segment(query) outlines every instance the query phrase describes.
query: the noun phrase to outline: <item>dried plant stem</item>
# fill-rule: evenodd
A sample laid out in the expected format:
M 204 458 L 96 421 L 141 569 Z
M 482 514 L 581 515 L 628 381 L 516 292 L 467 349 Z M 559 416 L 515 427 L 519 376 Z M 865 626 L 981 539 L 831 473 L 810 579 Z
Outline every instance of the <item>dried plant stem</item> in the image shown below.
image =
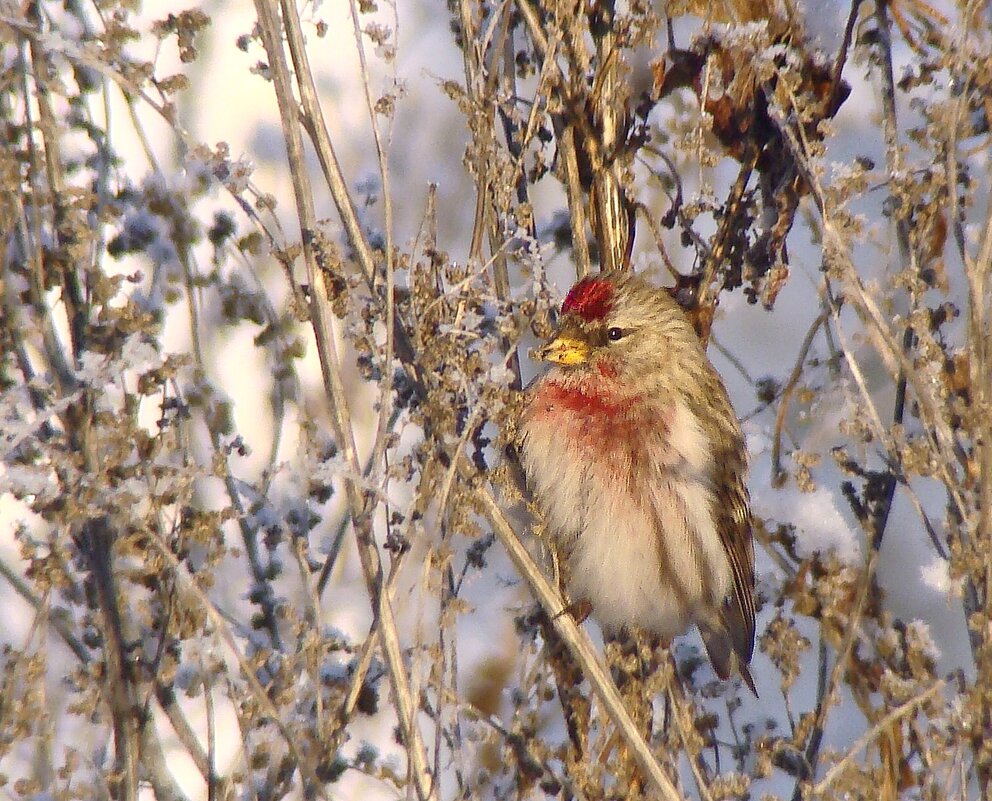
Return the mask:
M 856 756 L 893 723 L 915 711 L 918 707 L 926 703 L 935 695 L 945 688 L 946 682 L 941 680 L 936 682 L 930 687 L 915 697 L 892 710 L 879 720 L 854 743 L 842 759 L 833 765 L 821 781 L 814 786 L 811 791 L 811 796 L 822 796 L 839 777 Z
M 70 649 L 81 664 L 86 665 L 90 660 L 90 655 L 86 648 L 75 635 L 66 622 L 59 616 L 52 616 L 46 612 L 47 599 L 40 598 L 32 591 L 30 587 L 7 563 L 5 559 L 0 558 L 0 574 L 14 589 L 35 611 L 39 615 L 45 612 L 47 623 L 53 627 L 63 641 Z
M 804 755 L 811 779 L 815 775 L 828 713 L 835 701 L 835 695 L 841 685 L 855 641 L 859 635 L 861 622 L 874 583 L 879 554 L 878 549 L 872 549 L 860 579 L 858 595 L 848 621 L 848 626 L 824 690 L 818 696 L 813 725 L 809 735 L 807 747 Z M 801 778 L 796 782 L 791 801 L 800 801 L 806 782 Z
M 254 666 L 248 663 L 237 643 L 224 616 L 175 555 L 169 545 L 156 534 L 150 534 L 148 541 L 168 565 L 179 586 L 194 597 L 209 619 L 214 629 L 235 659 L 255 701 L 279 731 L 288 750 L 309 787 L 320 797 L 329 800 L 322 783 L 317 778 L 312 757 L 299 747 L 297 740 L 289 730 L 265 689 L 260 683 Z
M 591 258 L 587 239 L 585 197 L 581 184 L 577 151 L 579 135 L 574 122 L 568 119 L 555 125 L 561 158 L 572 238 L 572 247 L 577 278 L 587 276 L 591 270 Z M 550 39 L 546 36 L 535 9 L 527 0 L 517 0 L 517 4 L 542 63 L 541 69 L 542 85 L 546 86 L 550 95 L 552 87 L 564 87 L 564 80 L 557 61 L 559 39 L 555 37 Z
M 256 0 L 256 8 L 270 64 L 286 143 L 301 229 L 304 255 L 311 292 L 311 318 L 320 358 L 324 386 L 330 397 L 336 439 L 355 477 L 361 474 L 347 396 L 341 376 L 335 332 L 330 316 L 330 298 L 315 252 L 316 219 L 289 72 L 281 42 L 281 27 L 273 0 Z M 380 558 L 372 533 L 370 512 L 355 482 L 348 480 L 346 486 L 361 564 L 373 610 L 380 627 L 384 654 L 412 780 L 420 800 L 436 798 L 437 789 L 433 781 L 422 738 L 414 717 L 416 704 L 410 693 L 409 678 L 388 593 L 384 592 Z M 296 68 L 297 82 L 311 121 L 320 120 L 312 129 L 317 135 L 325 173 L 352 244 L 370 282 L 375 271 L 372 256 L 360 228 L 321 118 L 318 108 L 294 3 L 283 3 L 283 18 Z
M 621 733 L 640 768 L 655 786 L 665 801 L 681 801 L 681 796 L 652 753 L 626 708 L 616 686 L 610 678 L 586 633 L 579 627 L 565 609 L 561 596 L 547 580 L 510 525 L 488 487 L 479 487 L 474 494 L 482 511 L 519 572 L 551 619 L 558 634 L 570 650 L 606 711 Z
M 692 732 L 694 719 L 691 714 L 681 689 L 675 690 L 670 688 L 668 695 L 674 711 L 673 717 L 684 747 L 688 742 Z M 714 797 L 700 765 L 701 757 L 697 752 L 693 754 L 687 754 L 690 767 L 698 792 L 703 801 L 714 801 Z
M 967 270 L 969 283 L 968 333 L 970 354 L 969 375 L 975 419 L 985 421 L 985 429 L 976 437 L 969 467 L 976 480 L 975 494 L 976 518 L 974 522 L 974 541 L 987 549 L 992 541 L 992 438 L 987 425 L 992 416 L 992 331 L 988 317 L 992 308 L 988 271 L 992 260 L 992 205 L 990 203 L 977 256 Z M 987 622 L 982 632 L 976 626 L 971 633 L 971 645 L 979 675 L 983 677 L 984 692 L 982 698 L 981 718 L 986 729 L 992 719 L 992 704 L 988 687 L 992 679 L 992 649 Z M 984 566 L 968 579 L 966 609 L 970 619 L 992 620 L 992 564 L 986 559 Z M 987 798 L 992 787 L 992 768 L 987 757 L 977 768 L 980 791 Z
M 180 708 L 176 700 L 174 687 L 156 681 L 155 688 L 156 700 L 163 711 L 186 752 L 190 757 L 206 783 L 210 784 L 213 770 L 213 764 L 210 757 L 201 744 L 188 719 Z
M 839 270 L 849 291 L 844 297 L 854 305 L 863 321 L 870 341 L 883 360 L 891 376 L 905 375 L 914 392 L 927 426 L 927 436 L 933 438 L 934 448 L 944 457 L 937 461 L 937 468 L 956 512 L 967 525 L 970 521 L 970 508 L 960 491 L 961 483 L 952 472 L 952 467 L 961 463 L 963 451 L 943 412 L 943 401 L 934 394 L 934 388 L 926 383 L 909 360 L 902 343 L 893 334 L 886 316 L 881 311 L 876 300 L 866 288 L 851 259 L 846 239 L 835 223 L 817 171 L 811 169 L 807 146 L 800 142 L 791 127 L 777 115 L 772 115 L 819 209 L 823 225 L 825 260 Z M 888 452 L 895 453 L 888 426 L 883 425 L 876 411 L 865 382 L 861 379 L 859 386 L 865 403 L 872 412 L 875 435 L 885 443 Z M 855 355 L 850 348 L 844 348 L 849 367 L 857 380 Z M 832 314 L 837 325 L 841 325 L 839 312 L 835 307 Z
M 785 482 L 787 474 L 781 464 L 781 444 L 785 421 L 792 395 L 802 375 L 803 368 L 816 334 L 827 318 L 827 312 L 823 311 L 811 324 L 800 347 L 798 355 L 792 371 L 786 383 L 781 392 L 776 418 L 771 459 L 772 477 L 772 486 L 782 486 Z
M 876 3 L 875 14 L 878 22 L 879 46 L 882 53 L 883 127 L 886 144 L 886 156 L 890 178 L 894 182 L 901 170 L 901 160 L 897 138 L 898 127 L 896 118 L 895 93 L 892 60 L 892 44 L 886 8 L 887 3 Z M 897 481 L 893 468 L 889 468 L 882 490 L 882 501 L 875 506 L 872 518 L 871 545 L 877 550 L 881 545 L 894 498 Z M 905 212 L 901 212 L 896 222 L 896 229 L 900 258 L 904 264 L 910 264 L 914 275 L 920 274 L 916 251 L 909 244 L 909 226 Z M 906 364 L 902 363 L 896 381 L 896 393 L 893 412 L 893 425 L 902 425 L 904 415 L 907 389 Z M 917 294 L 913 293 L 910 299 L 911 312 L 907 317 L 902 339 L 902 351 L 907 360 L 916 345 L 916 337 L 911 324 L 912 314 L 918 303 Z
M 370 461 L 373 470 L 385 469 L 384 460 L 389 431 L 389 422 L 393 406 L 393 369 L 396 321 L 395 310 L 395 247 L 393 238 L 394 222 L 391 182 L 386 149 L 380 132 L 375 109 L 370 90 L 368 65 L 361 31 L 359 25 L 359 9 L 355 0 L 351 0 L 350 6 L 356 49 L 358 53 L 367 112 L 374 142 L 380 178 L 382 184 L 381 193 L 384 213 L 385 251 L 385 284 L 383 288 L 385 309 L 385 339 L 382 360 L 384 366 L 378 388 L 379 406 L 376 430 Z M 288 14 L 287 2 L 283 2 L 283 15 Z M 291 1 L 295 14 L 295 0 Z
M 595 4 L 590 13 L 597 16 L 594 35 L 598 60 L 598 69 L 591 96 L 579 98 L 573 92 L 584 85 L 585 50 L 581 43 L 575 41 L 571 26 L 564 33 L 567 54 L 575 63 L 569 82 L 549 53 L 557 39 L 543 29 L 540 17 L 528 0 L 516 0 L 543 66 L 553 69 L 553 85 L 558 91 L 567 122 L 558 127 L 558 137 L 564 163 L 565 184 L 571 218 L 573 246 L 576 250 L 576 271 L 579 278 L 588 273 L 590 259 L 585 241 L 583 197 L 578 168 L 578 149 L 582 148 L 592 176 L 589 198 L 589 218 L 599 246 L 600 267 L 605 270 L 629 267 L 630 250 L 633 243 L 633 209 L 626 197 L 623 185 L 623 165 L 619 158 L 626 106 L 625 88 L 620 72 L 622 64 L 613 27 L 615 10 L 611 0 Z M 594 110 L 596 125 L 592 126 L 584 114 L 589 106 Z
M 595 43 L 597 60 L 597 72 L 591 99 L 596 120 L 598 136 L 583 138 L 590 159 L 593 175 L 590 193 L 590 215 L 599 245 L 601 270 L 611 270 L 629 267 L 630 250 L 633 244 L 632 217 L 623 184 L 623 166 L 619 155 L 624 143 L 624 119 L 627 113 L 627 88 L 622 75 L 623 63 L 617 43 L 615 27 L 615 9 L 613 0 L 601 0 L 591 6 L 590 26 Z
M 272 44 L 278 44 L 282 54 L 282 32 L 286 35 L 287 44 L 293 63 L 300 103 L 299 108 L 293 96 L 288 69 L 285 75 L 283 95 L 280 99 L 280 115 L 283 119 L 284 134 L 288 125 L 296 129 L 298 108 L 315 148 L 325 179 L 362 272 L 371 285 L 375 272 L 375 261 L 372 250 L 364 234 L 322 114 L 306 51 L 302 30 L 295 2 L 280 0 L 278 5 L 282 12 L 281 26 L 275 0 L 254 0 L 265 37 L 276 36 Z M 279 92 L 280 87 L 273 74 L 273 82 Z M 313 231 L 305 233 L 304 244 L 307 235 L 312 236 Z M 285 59 L 283 55 L 280 60 L 285 68 Z M 305 180 L 309 186 L 308 177 L 294 180 Z M 299 140 L 298 131 L 294 137 Z
M 528 189 L 523 161 L 524 144 L 533 136 L 532 124 L 538 117 L 540 105 L 536 100 L 532 106 L 527 131 L 521 134 L 514 120 L 500 106 L 493 110 L 491 100 L 497 93 L 497 87 L 502 79 L 511 98 L 516 95 L 511 3 L 506 0 L 500 5 L 496 19 L 491 20 L 487 34 L 479 46 L 462 48 L 467 92 L 482 122 L 471 125 L 473 136 L 479 144 L 474 172 L 476 180 L 476 211 L 469 251 L 469 259 L 483 264 L 482 240 L 488 234 L 490 248 L 493 280 L 497 297 L 504 302 L 510 299 L 511 286 L 506 251 L 506 238 L 498 223 L 493 204 L 495 195 L 490 176 L 500 173 L 499 164 L 489 164 L 496 150 L 493 115 L 498 113 L 502 122 L 505 144 L 514 163 L 517 204 L 529 207 Z M 463 36 L 472 42 L 480 39 L 475 18 L 467 0 L 460 0 L 458 7 Z M 518 389 L 522 386 L 519 357 L 513 352 L 510 365 L 514 377 L 513 386 Z M 533 214 L 528 214 L 530 236 L 536 237 Z M 492 51 L 490 59 L 493 64 L 487 71 L 486 64 L 487 47 Z M 498 62 L 504 66 L 502 70 L 495 67 Z M 504 348 L 509 343 L 504 339 Z
M 138 719 L 132 712 L 137 707 L 127 653 L 123 620 L 118 600 L 117 584 L 113 569 L 113 549 L 115 534 L 106 518 L 87 520 L 79 534 L 80 548 L 86 556 L 103 621 L 106 696 L 111 711 L 114 731 L 116 780 L 112 784 L 114 796 L 126 801 L 137 801 L 138 793 L 140 752 Z
M 372 664 L 376 649 L 380 647 L 380 640 L 381 634 L 378 618 L 373 624 L 365 640 L 362 644 L 359 658 L 355 664 L 352 673 L 347 694 L 337 713 L 339 728 L 337 732 L 338 741 L 343 740 L 347 733 L 346 725 L 352 718 L 367 676 Z M 398 561 L 402 557 L 398 557 L 385 584 L 384 591 L 392 598 L 400 571 Z M 334 744 L 339 746 L 339 741 Z
M 727 244 L 731 237 L 731 232 L 740 225 L 739 214 L 745 191 L 752 175 L 759 156 L 759 151 L 752 147 L 742 158 L 742 164 L 724 207 L 723 219 L 713 241 L 713 247 L 703 251 L 707 253 L 696 301 L 698 306 L 704 308 L 717 301 L 718 288 L 711 287 L 718 268 L 725 259 Z M 712 301 L 709 295 L 714 295 Z
M 569 217 L 572 235 L 572 246 L 575 263 L 576 277 L 580 279 L 588 275 L 591 270 L 591 260 L 586 231 L 586 216 L 579 176 L 575 139 L 575 127 L 569 124 L 560 131 L 558 140 L 562 156 L 564 175 L 569 208 Z
M 154 726 L 144 724 L 141 728 L 141 735 L 140 742 L 142 775 L 152 787 L 156 801 L 192 801 L 180 788 L 174 778 L 160 741 L 154 733 Z M 208 801 L 213 801 L 217 798 L 216 789 L 213 784 L 208 782 L 209 794 Z

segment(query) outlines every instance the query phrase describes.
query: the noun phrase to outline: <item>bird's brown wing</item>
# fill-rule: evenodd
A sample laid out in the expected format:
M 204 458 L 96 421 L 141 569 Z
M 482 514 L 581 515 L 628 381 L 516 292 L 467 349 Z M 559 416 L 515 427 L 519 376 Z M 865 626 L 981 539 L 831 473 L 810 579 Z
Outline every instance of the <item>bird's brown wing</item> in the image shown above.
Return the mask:
M 753 593 L 753 550 L 746 490 L 741 482 L 728 497 L 717 501 L 722 507 L 717 513 L 717 528 L 732 571 L 733 585 L 730 593 L 724 598 L 719 610 L 718 621 L 700 621 L 700 632 L 710 660 L 721 679 L 728 679 L 734 666 L 753 693 L 758 694 L 747 666 L 753 654 L 755 627 L 755 611 Z
M 721 619 L 732 643 L 741 675 L 748 681 L 747 666 L 753 654 L 755 630 L 754 581 L 754 557 L 752 535 L 752 521 L 747 490 L 744 481 L 743 442 L 736 442 L 723 453 L 717 453 L 714 469 L 714 485 L 717 489 L 714 499 L 714 514 L 717 530 L 732 570 L 733 588 L 721 607 Z
M 706 401 L 689 397 L 690 409 L 710 424 L 706 427 L 714 432 L 711 480 L 714 522 L 732 571 L 733 583 L 730 594 L 724 599 L 719 612 L 719 619 L 699 626 L 711 661 L 722 679 L 728 677 L 734 660 L 742 677 L 754 692 L 754 686 L 747 668 L 753 653 L 755 630 L 754 579 L 754 559 L 750 505 L 745 481 L 746 465 L 743 438 L 725 390 L 716 373 L 707 371 L 701 384 L 707 388 Z M 732 660 L 731 648 L 737 659 Z

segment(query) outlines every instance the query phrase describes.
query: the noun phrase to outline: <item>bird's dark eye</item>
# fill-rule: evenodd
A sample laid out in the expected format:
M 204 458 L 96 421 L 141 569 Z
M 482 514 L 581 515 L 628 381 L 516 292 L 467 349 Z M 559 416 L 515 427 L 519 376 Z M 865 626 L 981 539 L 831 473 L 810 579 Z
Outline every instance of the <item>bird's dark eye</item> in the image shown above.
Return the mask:
M 624 336 L 624 332 L 621 328 L 617 327 L 610 327 L 607 332 L 607 337 L 609 340 L 614 342 L 620 340 Z

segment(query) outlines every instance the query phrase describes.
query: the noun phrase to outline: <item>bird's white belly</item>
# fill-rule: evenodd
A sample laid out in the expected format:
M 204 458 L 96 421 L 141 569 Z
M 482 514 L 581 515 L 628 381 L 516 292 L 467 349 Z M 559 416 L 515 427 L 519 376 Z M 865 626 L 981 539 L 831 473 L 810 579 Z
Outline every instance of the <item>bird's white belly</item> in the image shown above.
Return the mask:
M 573 599 L 586 599 L 591 604 L 595 618 L 607 633 L 613 633 L 625 626 L 641 626 L 664 638 L 670 638 L 683 632 L 689 625 L 689 611 L 676 596 L 672 588 L 663 585 L 657 538 L 645 516 L 629 509 L 619 515 L 610 515 L 605 508 L 589 511 L 587 520 L 572 548 L 568 564 L 568 590 Z
M 709 513 L 709 494 L 701 481 L 694 479 L 685 464 L 656 473 L 647 490 L 635 495 L 629 479 L 603 469 L 602 453 L 598 460 L 574 437 L 543 420 L 532 420 L 528 446 L 522 451 L 524 465 L 541 506 L 549 533 L 566 559 L 567 589 L 572 601 L 589 601 L 594 617 L 606 632 L 618 632 L 623 626 L 644 628 L 667 640 L 684 632 L 698 617 L 699 611 L 725 595 L 731 587 L 731 570 Z

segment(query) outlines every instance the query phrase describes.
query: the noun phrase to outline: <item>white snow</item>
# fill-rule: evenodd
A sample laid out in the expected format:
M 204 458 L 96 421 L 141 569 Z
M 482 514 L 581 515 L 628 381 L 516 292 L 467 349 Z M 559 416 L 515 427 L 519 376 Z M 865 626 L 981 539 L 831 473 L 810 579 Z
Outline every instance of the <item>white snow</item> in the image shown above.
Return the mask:
M 788 486 L 780 490 L 768 489 L 755 496 L 752 504 L 755 512 L 763 518 L 784 524 L 794 525 L 797 530 L 798 550 L 801 556 L 834 551 L 839 559 L 849 564 L 859 561 L 861 553 L 860 541 L 838 508 L 838 497 L 826 488 L 820 487 L 810 492 L 803 492 L 793 486 Z
M 949 562 L 935 554 L 932 561 L 920 566 L 920 578 L 925 586 L 946 598 L 959 597 L 961 593 L 961 584 L 960 580 L 955 581 L 951 579 L 949 571 Z

